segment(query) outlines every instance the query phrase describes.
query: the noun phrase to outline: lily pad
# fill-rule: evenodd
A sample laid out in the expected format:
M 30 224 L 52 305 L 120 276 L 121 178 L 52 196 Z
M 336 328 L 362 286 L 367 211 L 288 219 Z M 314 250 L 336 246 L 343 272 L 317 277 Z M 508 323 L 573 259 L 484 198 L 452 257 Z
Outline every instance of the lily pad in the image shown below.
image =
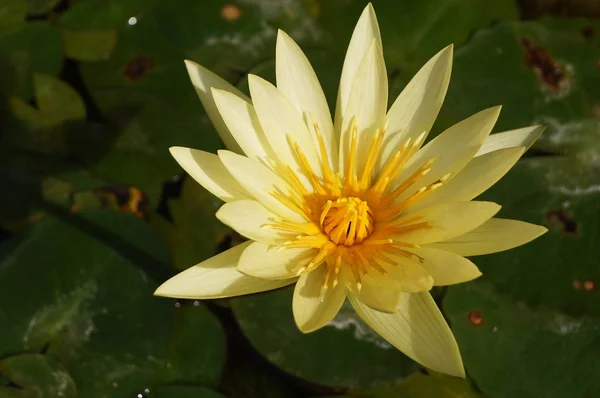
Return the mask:
M 0 372 L 14 384 L 22 389 L 27 398 L 37 398 L 54 397 L 75 398 L 77 395 L 74 381 L 64 367 L 58 362 L 52 358 L 41 354 L 22 354 L 9 357 L 0 360 Z M 1 393 L 7 393 L 10 398 L 10 389 L 6 387 L 5 391 L 0 390 Z M 15 397 L 20 396 L 15 392 Z
M 53 9 L 59 4 L 61 0 L 26 0 L 28 8 L 28 13 L 32 15 L 40 15 L 49 12 Z
M 311 382 L 332 387 L 349 388 L 361 388 L 389 385 L 397 382 L 419 368 L 417 364 L 392 347 L 361 321 L 347 303 L 333 321 L 321 330 L 308 334 L 300 332 L 294 322 L 291 307 L 293 289 L 286 288 L 271 292 L 232 300 L 232 309 L 243 331 L 255 348 L 267 359 L 285 371 L 295 376 Z
M 115 396 L 127 395 L 151 387 L 161 374 L 166 379 L 181 378 L 187 381 L 216 383 L 218 369 L 224 355 L 222 334 L 214 319 L 201 309 L 194 313 L 177 314 L 177 322 L 188 326 L 180 330 L 173 322 L 173 302 L 156 298 L 152 294 L 157 285 L 149 276 L 162 280 L 168 277 L 168 254 L 159 237 L 143 220 L 111 211 L 100 211 L 59 219 L 48 219 L 0 246 L 1 259 L 0 268 L 0 322 L 5 325 L 0 332 L 0 356 L 21 351 L 38 351 L 44 348 L 46 354 L 58 359 L 64 364 L 77 384 L 78 395 L 88 397 L 102 397 L 109 391 Z M 212 367 L 200 366 L 183 374 L 177 366 L 173 371 L 169 367 L 180 362 L 179 355 L 188 352 L 196 352 L 213 359 Z M 27 300 L 13 301 L 22 291 L 28 291 Z M 195 340 L 192 334 L 205 336 L 201 341 Z
M 350 392 L 342 398 L 349 398 L 353 397 L 360 398 L 423 398 L 427 397 L 444 398 L 483 398 L 483 395 L 477 392 L 468 380 L 453 377 L 435 373 L 427 374 L 419 372 L 411 375 L 404 380 L 399 385 L 379 389 L 365 390 Z
M 12 82 L 11 90 L 3 95 L 11 94 L 20 97 L 25 100 L 31 99 L 33 92 L 33 73 L 39 73 L 54 76 L 58 74 L 62 65 L 63 55 L 63 42 L 59 30 L 44 22 L 31 22 L 8 30 L 0 34 L 0 60 L 4 60 L 10 67 Z
M 589 39 L 580 32 L 592 22 L 583 20 L 561 21 L 546 20 L 541 22 L 503 24 L 475 36 L 472 42 L 457 53 L 453 88 L 450 92 L 446 114 L 460 115 L 496 103 L 507 103 L 499 124 L 501 129 L 539 123 L 546 123 L 549 127 L 535 147 L 550 156 L 525 158 L 503 179 L 480 198 L 503 204 L 500 216 L 546 225 L 550 231 L 544 236 L 520 248 L 474 259 L 484 274 L 481 280 L 465 285 L 451 287 L 444 301 L 444 308 L 452 323 L 468 372 L 484 392 L 495 397 L 585 397 L 599 395 L 600 384 L 586 372 L 599 372 L 594 360 L 600 353 L 598 335 L 600 307 L 596 290 L 600 275 L 596 259 L 600 253 L 597 243 L 600 195 L 598 178 L 600 146 L 597 133 L 600 125 L 596 111 L 600 98 L 597 88 L 600 83 L 594 54 L 598 39 Z M 565 369 L 569 369 L 569 377 L 564 376 Z
M 27 12 L 27 4 L 25 0 L 4 0 L 0 6 L 0 31 L 4 30 L 11 27 L 24 23 L 26 18 Z
M 184 386 L 186 385 L 179 386 L 176 385 L 172 386 L 164 386 L 151 390 L 152 397 L 161 398 L 225 398 L 224 396 L 216 392 L 203 387 L 197 386 Z
M 192 179 L 188 177 L 183 183 L 179 198 L 168 200 L 169 214 L 172 219 L 172 223 L 160 215 L 155 215 L 152 219 L 153 224 L 162 234 L 170 247 L 175 267 L 182 270 L 200 262 L 216 254 L 218 246 L 231 230 L 215 218 L 215 214 L 222 202 Z

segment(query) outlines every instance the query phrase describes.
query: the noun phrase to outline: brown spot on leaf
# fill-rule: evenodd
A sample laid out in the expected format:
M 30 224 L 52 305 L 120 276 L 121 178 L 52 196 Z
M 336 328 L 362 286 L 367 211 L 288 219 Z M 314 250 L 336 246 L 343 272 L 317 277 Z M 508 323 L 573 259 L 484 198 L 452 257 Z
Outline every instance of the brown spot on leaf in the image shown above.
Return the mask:
M 226 4 L 222 7 L 221 11 L 221 15 L 223 19 L 230 22 L 237 21 L 241 16 L 241 10 L 236 5 L 232 4 Z
M 553 91 L 559 92 L 561 83 L 565 77 L 565 73 L 564 69 L 555 63 L 555 62 L 546 50 L 540 47 L 536 47 L 528 38 L 522 38 L 521 42 L 526 51 L 525 62 L 527 66 L 535 70 L 542 83 Z
M 587 26 L 583 28 L 582 27 L 581 33 L 584 38 L 589 39 L 593 38 L 595 34 L 595 30 L 593 26 Z
M 579 226 L 578 222 L 573 219 L 572 216 L 563 209 L 556 210 L 551 210 L 546 213 L 546 218 L 550 223 L 559 225 L 563 233 L 568 234 L 577 234 Z
M 478 326 L 482 324 L 483 323 L 483 319 L 480 312 L 478 311 L 471 311 L 468 315 L 468 319 L 471 324 L 475 326 Z
M 142 55 L 138 55 L 129 62 L 125 67 L 123 71 L 123 75 L 132 81 L 136 81 L 142 77 L 155 67 L 156 65 L 154 60 L 146 56 Z
M 600 68 L 600 60 L 599 58 L 596 62 L 596 67 L 599 68 Z
M 583 282 L 583 287 L 585 291 L 591 291 L 595 290 L 595 282 L 591 280 L 587 280 Z
M 576 290 L 580 290 L 582 286 L 581 282 L 578 280 L 574 280 L 573 283 L 573 288 Z

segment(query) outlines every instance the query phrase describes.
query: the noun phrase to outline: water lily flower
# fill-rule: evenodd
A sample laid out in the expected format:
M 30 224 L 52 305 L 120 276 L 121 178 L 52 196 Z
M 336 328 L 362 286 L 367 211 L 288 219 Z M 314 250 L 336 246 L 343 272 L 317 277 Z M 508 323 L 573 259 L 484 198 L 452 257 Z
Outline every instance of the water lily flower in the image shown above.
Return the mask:
M 190 176 L 225 203 L 215 216 L 249 240 L 180 273 L 160 286 L 155 295 L 178 298 L 205 299 L 230 297 L 266 291 L 295 283 L 292 306 L 295 321 L 301 332 L 312 332 L 330 323 L 347 298 L 359 316 L 388 342 L 423 365 L 440 372 L 464 378 L 464 369 L 455 338 L 429 292 L 432 287 L 468 282 L 482 274 L 467 257 L 503 251 L 528 242 L 547 231 L 543 227 L 513 220 L 493 218 L 500 208 L 499 204 L 472 200 L 499 180 L 517 161 L 544 129 L 540 125 L 489 135 L 499 115 L 500 107 L 485 109 L 451 127 L 423 145 L 441 107 L 449 82 L 453 52 L 451 44 L 435 55 L 418 72 L 388 109 L 388 84 L 379 29 L 373 7 L 368 4 L 355 27 L 343 65 L 334 120 L 314 70 L 299 46 L 286 34 L 279 30 L 276 46 L 276 86 L 255 75 L 248 76 L 251 99 L 204 67 L 186 60 L 191 80 L 207 113 L 227 148 L 215 154 L 183 147 L 171 147 L 171 154 Z

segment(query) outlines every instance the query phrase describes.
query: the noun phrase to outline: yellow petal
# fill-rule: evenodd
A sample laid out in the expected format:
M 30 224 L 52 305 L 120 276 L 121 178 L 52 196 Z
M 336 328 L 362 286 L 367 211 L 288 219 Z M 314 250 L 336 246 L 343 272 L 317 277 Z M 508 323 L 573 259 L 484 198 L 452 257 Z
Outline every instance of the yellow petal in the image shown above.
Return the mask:
M 302 275 L 295 286 L 292 306 L 294 318 L 297 326 L 302 332 L 307 333 L 314 331 L 324 326 L 332 320 L 339 311 L 345 299 L 346 295 L 345 287 L 343 283 L 339 283 L 335 288 L 330 285 L 323 295 L 321 293 L 322 284 L 325 278 L 326 266 L 320 266 L 316 270 Z
M 453 202 L 468 201 L 476 197 L 491 187 L 510 170 L 525 151 L 525 147 L 514 147 L 497 150 L 474 158 L 454 177 L 450 179 L 440 187 L 429 193 L 423 199 L 418 201 L 411 209 L 417 209 L 441 202 Z
M 537 140 L 546 127 L 542 125 L 537 125 L 508 131 L 494 134 L 488 136 L 479 150 L 476 156 L 480 156 L 486 153 L 505 148 L 516 147 L 524 147 L 527 149 Z
M 544 227 L 520 221 L 506 219 L 492 218 L 477 228 L 464 234 L 445 241 L 428 245 L 427 246 L 449 251 L 465 256 L 471 256 L 487 254 L 508 250 L 527 243 L 545 233 L 548 230 Z
M 277 215 L 267 209 L 257 201 L 253 200 L 237 200 L 225 204 L 217 211 L 216 216 L 219 220 L 230 227 L 243 236 L 252 240 L 271 244 L 292 239 L 294 238 L 288 234 L 284 234 L 274 229 L 269 227 L 275 219 L 279 219 Z
M 217 155 L 203 151 L 182 147 L 171 147 L 170 152 L 175 159 L 186 172 L 207 190 L 225 202 L 234 200 L 251 198 L 250 194 L 237 182 L 225 167 Z
M 434 301 L 428 292 L 420 293 L 404 293 L 396 313 L 390 314 L 377 311 L 363 304 L 358 300 L 350 296 L 349 299 L 358 314 L 367 324 L 387 341 L 406 355 L 423 365 L 438 372 L 464 378 L 465 374 L 458 346 L 451 331 Z
M 454 125 L 436 137 L 415 154 L 408 162 L 406 168 L 396 180 L 396 184 L 404 181 L 426 162 L 432 159 L 438 159 L 432 164 L 430 172 L 423 177 L 400 197 L 400 201 L 405 198 L 421 187 L 430 184 L 449 173 L 457 173 L 472 159 L 492 129 L 499 115 L 501 107 L 497 106 L 482 111 Z
M 223 90 L 212 89 L 214 100 L 223 120 L 236 141 L 247 156 L 254 159 L 266 156 L 273 158 L 274 154 L 265 136 L 253 106 L 248 102 L 242 99 L 236 95 Z
M 245 242 L 192 267 L 176 275 L 161 285 L 154 294 L 158 296 L 193 299 L 211 299 L 237 296 L 275 289 L 292 283 L 297 279 L 279 280 L 266 280 L 247 276 L 237 271 L 236 266 L 241 255 L 251 242 Z
M 387 107 L 388 86 L 386 69 L 380 44 L 375 39 L 365 54 L 356 72 L 346 107 L 342 109 L 341 117 L 340 160 L 340 170 L 344 171 L 350 149 L 353 122 L 357 126 L 356 171 L 360 171 L 360 168 L 365 162 L 369 146 L 377 129 L 384 126 Z
M 243 156 L 224 150 L 217 152 L 221 160 L 226 168 L 237 181 L 257 200 L 264 206 L 285 219 L 292 221 L 301 222 L 305 221 L 299 214 L 286 206 L 273 196 L 270 192 L 275 191 L 286 193 L 288 192 L 289 187 L 282 179 L 261 163 Z
M 286 279 L 295 278 L 299 269 L 310 261 L 310 259 L 316 255 L 318 251 L 314 249 L 298 248 L 285 248 L 258 242 L 254 242 L 245 250 L 240 259 L 238 266 L 238 271 L 250 276 L 266 279 Z
M 313 130 L 313 123 L 317 123 L 325 141 L 331 168 L 337 167 L 337 147 L 334 136 L 332 119 L 326 99 L 317 77 L 310 63 L 298 45 L 284 32 L 279 29 L 277 38 L 276 53 L 276 64 L 277 88 L 285 95 L 305 121 L 309 128 Z
M 252 99 L 255 109 L 268 142 L 280 160 L 289 165 L 295 165 L 296 170 L 300 169 L 299 161 L 289 140 L 298 144 L 315 173 L 320 174 L 321 166 L 320 158 L 316 150 L 316 137 L 312 137 L 300 114 L 280 90 L 267 81 L 255 75 L 250 74 L 248 80 Z
M 200 65 L 187 59 L 185 63 L 187 70 L 193 85 L 208 116 L 223 142 L 228 149 L 237 153 L 244 153 L 231 134 L 216 107 L 211 89 L 214 88 L 227 91 L 237 96 L 243 100 L 249 102 L 249 99 L 235 87 L 207 69 Z
M 419 216 L 418 220 L 408 223 L 413 224 L 427 222 L 429 228 L 423 229 L 417 229 L 396 236 L 393 238 L 406 243 L 423 244 L 447 240 L 463 234 L 476 228 L 495 215 L 500 209 L 500 205 L 490 202 L 471 201 L 471 202 L 448 203 L 430 207 L 414 211 L 407 212 L 396 220 L 412 220 Z
M 349 100 L 354 82 L 356 72 L 368 49 L 372 44 L 374 40 L 381 46 L 381 38 L 378 24 L 374 9 L 370 2 L 365 8 L 362 13 L 353 32 L 345 58 L 341 76 L 336 107 L 335 125 L 337 133 L 339 134 L 341 125 L 342 112 L 345 108 Z
M 386 144 L 382 151 L 381 160 L 382 164 L 409 138 L 414 139 L 422 133 L 429 132 L 436 119 L 446 94 L 452 67 L 453 45 L 449 45 L 439 52 L 426 63 L 406 86 L 394 102 L 387 114 L 387 127 Z
M 422 267 L 433 277 L 434 285 L 439 286 L 443 286 L 466 282 L 477 278 L 482 275 L 477 266 L 467 259 L 457 254 L 442 250 L 440 250 L 427 246 L 412 250 L 412 251 L 423 258 Z
M 399 304 L 402 294 L 398 286 L 385 278 L 388 276 L 369 277 L 368 275 L 363 278 L 360 291 L 354 281 L 347 283 L 347 287 L 351 294 L 367 306 L 379 311 L 391 313 L 395 312 Z
M 397 264 L 394 266 L 387 264 L 380 264 L 387 271 L 386 276 L 396 284 L 403 292 L 416 292 L 427 291 L 431 289 L 434 281 L 431 275 L 414 259 L 410 259 L 401 255 L 392 253 L 387 253 L 384 255 Z

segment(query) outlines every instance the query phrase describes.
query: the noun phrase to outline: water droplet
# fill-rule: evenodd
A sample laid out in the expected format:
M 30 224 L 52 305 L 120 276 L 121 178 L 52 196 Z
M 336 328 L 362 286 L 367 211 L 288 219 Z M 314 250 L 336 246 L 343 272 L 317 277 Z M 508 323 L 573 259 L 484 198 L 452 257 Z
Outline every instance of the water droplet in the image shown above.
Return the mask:
M 200 303 L 197 299 L 196 301 L 194 301 L 193 305 L 196 306 L 196 307 L 200 305 Z
M 496 326 L 495 325 L 492 329 L 492 333 L 493 331 L 494 333 L 498 331 L 498 327 Z
M 145 394 L 149 394 L 150 393 L 150 389 L 149 388 L 145 388 L 144 391 Z
M 132 18 L 129 18 L 128 23 L 131 27 L 132 26 L 137 24 L 137 18 L 135 17 L 130 17 Z
M 181 307 L 181 303 L 177 301 L 175 304 L 175 306 L 176 308 L 180 308 Z
M 142 394 L 140 392 L 138 395 L 137 393 L 137 398 L 144 398 Z

